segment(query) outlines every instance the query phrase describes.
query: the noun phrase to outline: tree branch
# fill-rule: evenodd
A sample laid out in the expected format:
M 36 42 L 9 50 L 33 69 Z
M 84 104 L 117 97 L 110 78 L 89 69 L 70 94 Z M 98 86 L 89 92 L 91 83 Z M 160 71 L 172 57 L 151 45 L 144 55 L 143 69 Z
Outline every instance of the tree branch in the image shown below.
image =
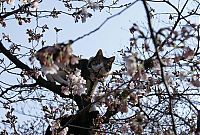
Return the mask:
M 163 82 L 169 97 L 169 113 L 170 113 L 173 126 L 172 127 L 174 134 L 177 135 L 175 122 L 174 117 L 172 111 L 172 102 L 171 95 L 170 93 L 166 82 L 164 73 L 163 68 L 164 66 L 160 58 L 158 50 L 158 44 L 156 39 L 154 35 L 154 31 L 151 23 L 151 17 L 149 13 L 149 9 L 148 9 L 146 0 L 142 0 L 146 13 L 147 17 L 148 24 L 150 32 L 151 38 L 153 42 L 156 54 L 158 60 L 160 65 L 161 73 L 162 80 Z
M 24 10 L 24 9 L 29 7 L 30 5 L 31 7 L 31 3 L 26 4 L 21 6 L 17 9 L 10 12 L 8 12 L 3 15 L 0 14 L 0 20 L 3 19 L 4 19 L 9 16 L 15 14 Z
M 68 98 L 72 98 L 73 100 L 72 96 L 67 96 L 62 93 L 61 92 L 61 85 L 57 85 L 54 83 L 47 81 L 41 77 L 42 76 L 36 77 L 36 76 L 31 74 L 31 76 L 36 82 L 36 84 L 42 87 L 44 87 L 57 94 L 61 96 L 61 97 Z M 33 72 L 35 71 L 28 66 L 19 60 L 17 57 L 10 53 L 10 51 L 5 48 L 1 41 L 0 42 L 0 52 L 4 54 L 7 58 L 15 64 L 17 68 L 21 68 L 19 69 L 29 72 Z

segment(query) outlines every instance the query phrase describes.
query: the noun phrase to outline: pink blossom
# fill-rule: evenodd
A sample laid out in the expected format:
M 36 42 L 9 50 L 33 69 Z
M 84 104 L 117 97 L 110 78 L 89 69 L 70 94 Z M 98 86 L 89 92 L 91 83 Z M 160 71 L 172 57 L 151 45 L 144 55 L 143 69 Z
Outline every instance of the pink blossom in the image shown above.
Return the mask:
M 130 89 L 134 89 L 135 87 L 135 85 L 133 81 L 131 81 L 131 83 L 129 85 Z
M 130 96 L 130 103 L 131 101 L 134 105 L 138 104 L 138 95 L 135 93 L 131 93 Z
M 58 132 L 58 128 L 59 130 L 61 128 L 60 121 L 58 120 L 56 120 L 51 123 L 52 124 L 51 128 L 52 134 L 50 135 L 66 135 L 68 131 L 68 127 L 65 127 L 62 131 Z
M 200 87 L 200 80 L 199 75 L 195 75 L 197 76 L 193 75 L 192 80 L 191 82 L 193 86 L 198 87 Z
M 77 69 L 76 70 L 74 74 L 72 73 L 68 75 L 66 75 L 66 79 L 69 83 L 70 82 L 68 86 L 65 86 L 69 88 L 67 89 L 72 89 L 72 94 L 76 94 L 80 95 L 84 93 L 85 93 L 86 89 L 85 83 L 86 85 L 86 80 L 82 77 L 81 76 L 81 70 Z
M 63 93 L 65 95 L 69 95 L 70 93 L 69 88 L 64 86 L 62 86 L 61 89 L 61 93 Z
M 127 57 L 124 57 L 125 65 L 127 69 L 127 73 L 131 76 L 133 76 L 137 71 L 137 66 L 138 66 L 136 62 L 136 58 L 135 55 L 131 55 Z
M 70 61 L 72 65 L 78 64 L 79 62 L 79 60 L 78 62 L 79 58 L 75 56 L 72 56 L 71 61 Z
M 120 128 L 122 133 L 122 134 L 126 134 L 128 131 L 128 126 L 129 125 L 125 124 Z
M 22 0 L 22 3 L 27 4 L 28 2 L 28 0 Z M 29 1 L 30 1 L 31 0 L 29 0 Z
M 34 0 L 32 4 L 34 9 L 38 9 L 39 8 L 39 4 L 38 0 Z
M 63 129 L 58 135 L 67 135 L 68 129 L 68 127 L 67 127 Z
M 192 59 L 193 58 L 195 53 L 194 50 L 193 50 L 188 47 L 184 50 L 186 51 L 183 53 L 183 57 L 186 59 Z
M 7 3 L 11 5 L 14 5 L 15 4 L 15 0 L 7 0 Z

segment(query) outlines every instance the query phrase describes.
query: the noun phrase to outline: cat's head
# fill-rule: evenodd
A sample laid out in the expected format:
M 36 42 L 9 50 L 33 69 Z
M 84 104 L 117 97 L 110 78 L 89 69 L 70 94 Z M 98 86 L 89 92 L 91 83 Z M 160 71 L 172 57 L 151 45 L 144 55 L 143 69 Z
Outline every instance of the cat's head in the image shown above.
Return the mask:
M 112 67 L 112 65 L 115 59 L 115 56 L 110 57 L 108 58 L 103 56 L 103 53 L 101 49 L 99 49 L 95 57 L 92 57 L 90 61 L 90 67 L 93 71 L 93 72 L 97 73 L 101 76 L 107 75 L 111 69 Z

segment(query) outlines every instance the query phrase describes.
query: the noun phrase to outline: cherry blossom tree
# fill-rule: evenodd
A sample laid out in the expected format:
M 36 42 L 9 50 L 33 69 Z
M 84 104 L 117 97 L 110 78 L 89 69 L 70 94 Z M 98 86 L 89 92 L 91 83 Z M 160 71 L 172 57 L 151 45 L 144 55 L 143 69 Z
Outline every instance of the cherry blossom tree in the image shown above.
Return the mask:
M 59 0 L 54 2 L 66 7 L 60 9 L 56 8 L 49 10 L 43 10 L 47 1 L 39 0 L 24 0 L 20 1 L 10 0 L 0 0 L 0 19 L 1 29 L 7 29 L 7 32 L 1 32 L 0 49 L 0 97 L 1 117 L 0 131 L 2 135 L 12 134 L 19 135 L 29 134 L 37 135 L 41 134 L 52 135 L 58 135 L 73 134 L 78 135 L 101 134 L 136 134 L 177 135 L 200 134 L 200 112 L 199 108 L 200 66 L 200 34 L 199 30 L 200 2 L 197 0 L 181 0 L 177 1 L 169 0 L 137 0 L 128 2 L 119 0 L 108 1 L 100 0 L 83 0 L 78 1 L 68 0 Z M 87 37 L 91 36 L 98 31 L 110 20 L 121 15 L 126 11 L 131 12 L 128 9 L 139 3 L 147 18 L 141 23 L 134 22 L 129 30 L 130 35 L 130 39 L 129 43 L 115 53 L 118 59 L 114 62 L 115 67 L 107 78 L 99 78 L 99 83 L 93 95 L 86 93 L 86 81 L 81 76 L 81 70 L 76 70 L 72 72 L 70 67 L 66 78 L 67 84 L 61 84 L 54 82 L 50 82 L 41 70 L 40 63 L 56 68 L 55 61 L 65 67 L 78 63 L 78 54 L 74 54 L 73 49 L 73 44 Z M 59 33 L 62 29 L 49 26 L 50 21 L 41 26 L 40 22 L 43 18 L 52 19 L 56 19 L 65 16 L 73 18 L 75 23 L 85 23 L 97 13 L 104 14 L 106 10 L 111 15 L 93 30 L 81 36 L 70 39 L 60 48 L 54 47 L 58 44 Z M 20 31 L 20 28 L 13 29 L 10 22 L 26 29 L 26 35 L 21 35 L 21 40 L 27 40 L 27 44 L 17 43 L 15 38 L 9 35 L 14 31 Z M 49 29 L 54 29 L 56 34 L 56 42 L 50 45 L 46 43 L 49 38 L 45 36 Z M 52 59 L 52 55 L 56 49 L 61 55 L 56 61 Z M 42 48 L 46 52 L 37 53 Z M 158 8 L 163 8 L 163 12 L 159 12 Z

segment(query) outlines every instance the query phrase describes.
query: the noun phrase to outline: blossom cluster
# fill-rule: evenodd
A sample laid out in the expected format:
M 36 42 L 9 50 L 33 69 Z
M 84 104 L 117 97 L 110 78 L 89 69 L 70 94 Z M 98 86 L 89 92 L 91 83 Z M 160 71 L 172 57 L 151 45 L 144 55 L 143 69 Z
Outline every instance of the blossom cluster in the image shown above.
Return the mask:
M 127 74 L 132 77 L 133 77 L 134 80 L 147 80 L 147 75 L 144 68 L 144 63 L 138 61 L 137 54 L 138 53 L 132 53 L 132 54 L 128 56 L 124 56 L 123 60 L 125 61 L 125 66 L 127 71 L 126 74 Z
M 50 135 L 66 135 L 68 131 L 68 127 L 65 127 L 62 131 L 58 132 L 59 129 L 62 128 L 60 124 L 60 120 L 56 120 L 51 123 L 52 124 L 51 127 L 52 134 Z
M 112 97 L 114 96 L 110 96 L 106 98 L 105 99 L 105 103 L 108 108 L 108 110 L 112 111 L 116 111 L 117 108 L 117 111 L 124 113 L 127 113 L 128 111 L 128 104 L 127 99 L 121 99 Z
M 135 134 L 142 134 L 143 130 L 144 130 L 143 126 L 147 123 L 147 120 L 143 114 L 139 113 L 137 113 L 135 117 L 134 117 L 130 123 L 130 127 L 132 131 L 134 131 Z
M 89 7 L 90 8 L 94 10 L 92 11 L 98 10 L 100 6 L 101 5 L 97 2 L 94 2 L 90 0 L 86 0 L 86 6 L 82 7 L 79 11 L 78 10 L 75 16 L 75 22 L 78 22 L 78 19 L 81 19 L 82 23 L 85 23 L 87 18 L 91 17 L 92 15 L 92 14 L 88 12 Z
M 81 70 L 77 69 L 76 70 L 74 73 L 70 73 L 69 75 L 66 75 L 66 80 L 68 83 L 68 85 L 66 86 L 62 86 L 61 91 L 63 94 L 68 95 L 70 94 L 77 95 L 75 94 L 80 95 L 84 93 L 85 93 L 86 89 L 86 80 L 82 77 L 81 76 Z
M 68 44 L 60 43 L 62 44 L 57 44 L 53 46 L 48 46 L 43 48 L 36 52 L 35 56 L 39 61 L 42 67 L 43 71 L 44 73 L 45 71 L 45 75 L 49 73 L 50 74 L 57 74 L 57 71 L 61 69 L 63 70 L 64 68 L 64 71 L 69 64 L 73 65 L 78 63 L 79 58 L 76 56 L 72 54 L 72 48 L 70 43 Z
M 21 1 L 23 4 L 32 3 L 32 7 L 35 9 L 38 9 L 39 7 L 39 1 L 37 0 L 21 0 Z M 15 4 L 15 0 L 6 0 L 8 4 L 13 5 Z
M 39 60 L 41 64 L 47 66 L 47 67 L 51 67 L 53 63 L 54 64 L 58 64 L 56 65 L 63 64 L 69 64 L 69 58 L 71 54 L 72 56 L 72 50 L 70 45 L 66 44 L 55 44 L 57 45 L 44 47 L 43 48 L 37 51 L 35 55 L 38 60 Z

